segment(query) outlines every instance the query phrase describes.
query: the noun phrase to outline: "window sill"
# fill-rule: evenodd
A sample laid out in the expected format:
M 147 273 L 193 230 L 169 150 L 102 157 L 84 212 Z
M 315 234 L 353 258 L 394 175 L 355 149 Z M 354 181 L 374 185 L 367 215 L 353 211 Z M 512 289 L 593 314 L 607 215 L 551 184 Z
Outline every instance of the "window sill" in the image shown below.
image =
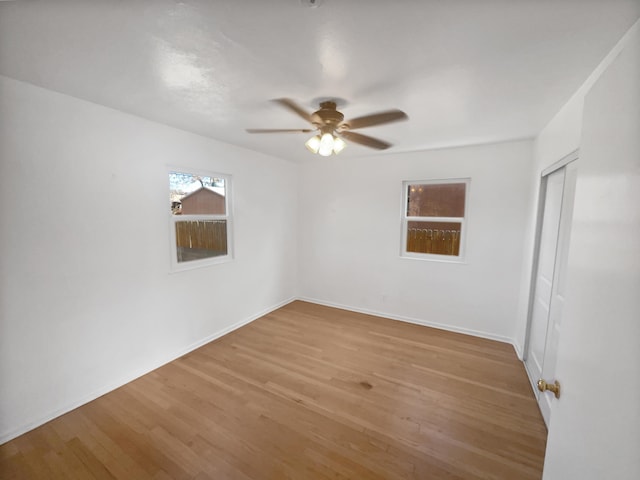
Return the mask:
M 223 256 L 206 259 L 198 260 L 194 260 L 186 262 L 180 262 L 180 263 L 173 261 L 170 269 L 169 274 L 178 273 L 186 271 L 198 269 L 230 262 L 233 261 L 233 257 L 230 255 Z
M 450 257 L 441 255 L 419 254 L 410 254 L 404 253 L 400 255 L 400 259 L 409 260 L 414 260 L 432 262 L 443 263 L 447 263 L 467 265 L 468 263 L 464 257 Z

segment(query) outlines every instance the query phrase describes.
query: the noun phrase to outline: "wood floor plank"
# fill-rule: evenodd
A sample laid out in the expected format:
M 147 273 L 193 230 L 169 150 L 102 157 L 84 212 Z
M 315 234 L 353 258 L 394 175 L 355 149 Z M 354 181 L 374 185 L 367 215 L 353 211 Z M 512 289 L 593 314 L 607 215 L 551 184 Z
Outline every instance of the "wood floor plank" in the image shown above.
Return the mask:
M 19 438 L 0 446 L 0 477 L 10 479 L 234 479 L 366 479 L 383 480 L 434 479 L 541 479 L 546 437 L 546 431 L 525 372 L 511 345 L 353 312 L 298 301 L 281 308 Z

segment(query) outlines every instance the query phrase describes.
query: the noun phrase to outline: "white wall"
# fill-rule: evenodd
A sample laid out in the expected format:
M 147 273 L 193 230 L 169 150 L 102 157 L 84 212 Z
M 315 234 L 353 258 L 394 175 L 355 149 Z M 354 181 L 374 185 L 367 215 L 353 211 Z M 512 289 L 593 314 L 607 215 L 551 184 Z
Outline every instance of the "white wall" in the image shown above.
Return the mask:
M 544 170 L 579 148 L 581 143 L 584 102 L 585 96 L 600 77 L 617 57 L 627 43 L 628 33 L 611 51 L 539 134 L 534 141 L 533 167 L 531 172 L 530 189 L 531 195 L 528 202 L 528 219 L 525 229 L 525 243 L 518 305 L 517 324 L 514 342 L 518 355 L 522 358 L 526 333 L 534 249 L 536 222 L 541 174 Z
M 288 162 L 237 148 L 0 76 L 0 267 L 0 442 L 157 367 L 235 325 L 258 316 L 296 296 L 296 223 L 297 167 Z M 231 174 L 233 178 L 236 258 L 233 262 L 169 275 L 168 164 Z
M 585 480 L 613 479 L 636 480 L 640 477 L 640 75 L 640 22 L 624 38 L 606 69 L 585 95 L 580 156 L 567 278 L 568 287 L 558 352 L 557 378 L 562 385 L 562 395 L 552 406 L 544 476 L 548 480 L 580 479 Z
M 299 233 L 300 295 L 309 300 L 479 335 L 511 342 L 514 334 L 524 232 L 529 194 L 532 147 L 530 140 L 508 143 L 349 159 L 334 157 L 306 163 L 301 168 Z M 470 177 L 466 264 L 459 264 L 400 258 L 402 181 Z

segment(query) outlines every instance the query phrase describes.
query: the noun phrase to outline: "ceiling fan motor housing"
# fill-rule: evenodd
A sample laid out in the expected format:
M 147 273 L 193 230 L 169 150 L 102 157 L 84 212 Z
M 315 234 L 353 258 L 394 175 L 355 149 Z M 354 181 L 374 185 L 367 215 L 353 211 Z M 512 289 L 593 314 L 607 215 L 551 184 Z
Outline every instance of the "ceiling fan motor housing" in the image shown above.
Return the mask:
M 343 121 L 344 116 L 341 112 L 337 111 L 337 106 L 335 102 L 327 101 L 320 103 L 320 109 L 313 114 L 312 116 L 314 123 L 316 123 L 320 126 L 326 125 L 335 127 Z
M 316 8 L 320 6 L 323 2 L 323 0 L 301 0 L 301 4 L 304 6 L 306 6 L 309 8 Z

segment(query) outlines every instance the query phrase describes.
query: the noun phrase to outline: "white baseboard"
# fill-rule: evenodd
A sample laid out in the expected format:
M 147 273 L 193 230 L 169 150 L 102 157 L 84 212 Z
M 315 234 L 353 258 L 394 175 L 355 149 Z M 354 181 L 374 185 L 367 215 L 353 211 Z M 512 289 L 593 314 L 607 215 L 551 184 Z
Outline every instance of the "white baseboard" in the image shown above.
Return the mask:
M 497 335 L 491 333 L 470 329 L 432 322 L 422 319 L 396 315 L 389 313 L 349 306 L 312 298 L 308 297 L 298 297 L 299 300 L 326 306 L 370 315 L 419 325 L 473 336 L 497 341 L 510 344 L 515 347 L 514 340 L 508 337 Z
M 513 346 L 517 356 L 519 360 L 524 362 L 524 357 L 523 350 L 520 344 L 515 340 L 513 340 L 512 343 Z
M 292 297 L 265 309 L 260 312 L 229 326 L 193 343 L 188 346 L 168 355 L 161 361 L 151 367 L 142 368 L 129 374 L 110 384 L 96 390 L 59 408 L 47 413 L 16 428 L 9 431 L 0 433 L 0 445 L 5 443 L 56 418 L 98 398 L 164 365 L 173 361 L 198 348 L 235 330 L 254 321 L 259 318 L 296 300 L 296 297 Z

